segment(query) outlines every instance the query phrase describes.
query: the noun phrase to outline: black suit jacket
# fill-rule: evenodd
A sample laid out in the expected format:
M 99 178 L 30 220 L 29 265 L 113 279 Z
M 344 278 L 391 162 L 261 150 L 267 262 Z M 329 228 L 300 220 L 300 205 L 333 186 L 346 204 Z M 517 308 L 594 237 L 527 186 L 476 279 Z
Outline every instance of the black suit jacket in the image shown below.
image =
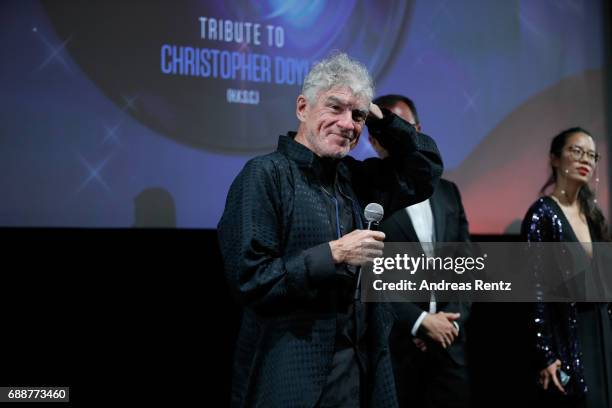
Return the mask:
M 433 215 L 435 235 L 437 242 L 469 242 L 468 222 L 466 218 L 459 191 L 456 185 L 452 182 L 441 178 L 430 200 Z M 392 332 L 393 355 L 399 359 L 409 358 L 417 349 L 413 346 L 411 338 L 411 331 L 414 324 L 426 307 L 413 303 L 406 302 L 398 303 L 393 306 L 398 314 L 407 318 L 408 324 L 403 322 L 396 324 Z M 396 212 L 382 223 L 379 229 L 386 233 L 386 242 L 420 242 L 406 209 L 402 209 Z M 462 365 L 466 363 L 465 349 L 466 333 L 466 322 L 469 316 L 470 304 L 463 302 L 438 303 L 438 311 L 461 313 L 461 318 L 457 321 L 460 327 L 460 335 L 448 349 L 448 352 L 455 362 Z

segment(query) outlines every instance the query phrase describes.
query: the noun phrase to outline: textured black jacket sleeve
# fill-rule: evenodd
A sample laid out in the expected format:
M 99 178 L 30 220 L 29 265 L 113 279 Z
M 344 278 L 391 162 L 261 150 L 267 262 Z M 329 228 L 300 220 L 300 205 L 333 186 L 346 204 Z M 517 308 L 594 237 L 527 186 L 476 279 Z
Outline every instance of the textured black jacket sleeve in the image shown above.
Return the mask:
M 242 303 L 254 307 L 276 304 L 288 298 L 295 300 L 313 298 L 316 294 L 308 279 L 308 267 L 323 270 L 318 272 L 334 274 L 335 268 L 331 256 L 331 250 L 327 243 L 304 250 L 288 253 L 282 242 L 282 231 L 286 222 L 283 218 L 282 201 L 278 179 L 278 170 L 272 161 L 261 158 L 256 158 L 248 162 L 234 181 L 228 194 L 225 210 L 218 227 L 219 240 L 227 277 L 234 294 Z
M 363 161 L 351 160 L 347 163 L 351 167 L 353 189 L 364 205 L 370 202 L 380 203 L 385 209 L 385 218 L 401 208 L 423 201 L 431 196 L 443 171 L 443 163 L 436 144 L 430 136 L 417 132 L 413 126 L 398 116 L 383 108 L 384 118 L 379 120 L 369 119 L 367 124 L 371 134 L 389 151 L 390 155 L 387 159 L 370 158 Z

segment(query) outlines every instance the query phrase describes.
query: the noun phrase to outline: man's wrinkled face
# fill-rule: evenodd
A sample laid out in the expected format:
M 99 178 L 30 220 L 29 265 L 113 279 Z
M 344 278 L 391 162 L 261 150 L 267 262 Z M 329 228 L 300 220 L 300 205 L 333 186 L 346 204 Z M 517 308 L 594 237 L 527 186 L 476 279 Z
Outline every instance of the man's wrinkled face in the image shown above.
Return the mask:
M 314 104 L 310 105 L 301 94 L 297 101 L 297 115 L 304 127 L 305 133 L 305 140 L 299 141 L 320 157 L 335 158 L 343 158 L 356 144 L 363 129 L 368 112 L 368 101 L 358 97 L 347 87 L 336 87 L 324 92 L 319 93 Z

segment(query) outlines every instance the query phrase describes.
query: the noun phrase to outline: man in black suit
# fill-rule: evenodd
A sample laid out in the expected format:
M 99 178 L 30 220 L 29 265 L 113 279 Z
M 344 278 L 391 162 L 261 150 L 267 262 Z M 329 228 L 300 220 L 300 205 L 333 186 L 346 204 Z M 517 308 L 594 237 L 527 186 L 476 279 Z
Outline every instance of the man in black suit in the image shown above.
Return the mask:
M 394 307 L 405 316 L 411 316 L 408 324 L 396 324 L 391 334 L 390 344 L 398 397 L 399 406 L 438 407 L 470 407 L 470 387 L 466 355 L 466 322 L 470 313 L 470 304 L 458 302 L 448 303 L 436 302 L 433 294 L 429 304 L 409 303 L 395 303 Z M 432 256 L 433 242 L 469 242 L 468 224 L 457 186 L 448 180 L 441 179 L 431 198 L 396 212 L 382 223 L 380 228 L 386 235 L 386 242 L 420 242 L 425 254 Z M 414 126 L 420 133 L 421 127 L 413 100 L 401 95 L 385 95 L 373 101 L 378 105 L 388 109 Z M 382 159 L 390 154 L 370 135 L 370 142 Z

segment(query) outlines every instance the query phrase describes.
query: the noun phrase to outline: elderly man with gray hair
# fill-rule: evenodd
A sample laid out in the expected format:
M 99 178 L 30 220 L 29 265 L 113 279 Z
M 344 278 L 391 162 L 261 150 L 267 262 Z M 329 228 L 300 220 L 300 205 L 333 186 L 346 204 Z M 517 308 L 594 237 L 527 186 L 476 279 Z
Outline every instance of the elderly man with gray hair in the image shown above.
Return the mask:
M 250 160 L 232 183 L 218 230 L 227 279 L 234 294 L 244 309 L 234 360 L 232 406 L 293 407 L 392 407 L 397 405 L 392 368 L 388 350 L 388 335 L 396 317 L 387 303 L 367 304 L 354 299 L 358 267 L 382 254 L 384 233 L 364 228 L 363 209 L 370 202 L 380 203 L 388 214 L 429 197 L 442 172 L 442 163 L 435 143 L 398 116 L 371 103 L 374 86 L 366 68 L 343 53 L 337 53 L 313 66 L 296 101 L 296 115 L 299 122 L 298 132 L 280 136 L 277 151 Z M 379 142 L 394 154 L 385 159 L 373 158 L 359 161 L 347 155 L 356 145 L 365 125 L 379 130 Z

